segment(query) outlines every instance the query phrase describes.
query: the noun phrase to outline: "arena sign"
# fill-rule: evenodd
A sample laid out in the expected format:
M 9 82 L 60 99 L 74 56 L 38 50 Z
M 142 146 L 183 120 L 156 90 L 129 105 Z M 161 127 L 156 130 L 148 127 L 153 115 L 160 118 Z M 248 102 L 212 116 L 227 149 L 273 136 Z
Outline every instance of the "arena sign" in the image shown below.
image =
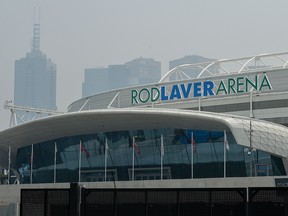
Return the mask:
M 220 95 L 227 95 L 240 93 L 244 93 L 252 91 L 273 90 L 269 80 L 268 76 L 264 73 L 262 76 L 258 75 L 254 77 L 243 76 L 239 77 L 229 78 L 225 80 L 221 80 L 217 86 L 214 81 L 210 80 L 196 82 L 175 84 L 168 88 L 165 84 L 159 88 L 154 87 L 150 88 L 144 88 L 139 90 L 131 89 L 131 94 L 132 104 L 138 104 L 149 103 L 159 101 L 170 101 L 184 99 L 189 99 L 199 97 L 211 96 Z

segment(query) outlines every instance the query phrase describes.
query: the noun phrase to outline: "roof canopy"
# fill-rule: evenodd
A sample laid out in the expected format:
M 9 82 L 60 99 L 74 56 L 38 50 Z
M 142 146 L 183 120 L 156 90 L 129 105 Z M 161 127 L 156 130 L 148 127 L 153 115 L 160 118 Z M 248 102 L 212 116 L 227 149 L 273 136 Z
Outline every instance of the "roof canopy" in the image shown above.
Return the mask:
M 205 77 L 211 77 L 219 75 L 238 73 L 243 73 L 266 70 L 264 71 L 279 69 L 288 67 L 288 52 L 281 52 L 283 53 L 267 54 L 263 54 L 255 56 L 233 59 L 225 59 L 217 60 L 213 62 L 206 62 L 194 64 L 187 64 L 178 66 L 174 68 L 169 71 L 160 79 L 159 83 L 168 82 L 174 80 L 188 80 L 196 78 Z M 188 70 L 197 71 L 199 72 L 190 74 Z
M 99 132 L 119 131 L 135 129 L 162 128 L 189 128 L 205 130 L 219 131 L 224 130 L 231 131 L 237 143 L 244 146 L 250 147 L 284 157 L 288 157 L 288 128 L 274 123 L 236 116 L 224 114 L 195 111 L 168 109 L 131 109 L 116 109 L 94 110 L 68 113 L 35 120 L 0 132 L 0 150 L 3 152 L 8 152 L 8 146 L 12 146 L 12 155 L 15 156 L 18 148 L 33 144 L 68 136 L 88 134 Z

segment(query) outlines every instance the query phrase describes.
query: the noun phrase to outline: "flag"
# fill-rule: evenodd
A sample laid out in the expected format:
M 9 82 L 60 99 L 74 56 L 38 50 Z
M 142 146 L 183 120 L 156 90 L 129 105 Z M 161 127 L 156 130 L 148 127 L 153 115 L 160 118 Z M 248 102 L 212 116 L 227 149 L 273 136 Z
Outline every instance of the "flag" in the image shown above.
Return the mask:
M 82 153 L 83 151 L 88 159 L 90 156 L 90 154 L 85 147 L 81 141 L 80 145 L 80 149 Z
M 31 145 L 31 149 L 30 162 L 30 163 L 32 167 L 34 157 L 34 153 L 33 144 Z
M 135 141 L 134 143 L 134 147 L 136 151 L 139 156 L 141 155 L 141 152 L 139 147 L 137 143 Z
M 230 150 L 229 144 L 227 138 L 226 130 L 224 130 L 224 144 L 226 148 L 226 150 L 230 151 L 228 150 Z
M 196 153 L 196 143 L 194 139 L 193 132 L 191 135 L 191 141 L 193 148 L 193 152 Z

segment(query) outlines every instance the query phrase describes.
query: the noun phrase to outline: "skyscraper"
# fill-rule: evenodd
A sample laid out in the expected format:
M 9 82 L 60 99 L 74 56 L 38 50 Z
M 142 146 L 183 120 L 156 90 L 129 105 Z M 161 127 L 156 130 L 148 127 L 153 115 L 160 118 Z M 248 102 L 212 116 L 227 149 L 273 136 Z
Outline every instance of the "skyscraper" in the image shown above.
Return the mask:
M 153 83 L 157 83 L 161 78 L 161 62 L 155 60 L 151 58 L 144 58 L 140 57 L 142 58 L 138 58 L 126 63 L 127 68 L 130 70 L 130 74 L 129 78 L 131 85 L 139 85 Z
M 108 68 L 95 68 L 85 69 L 84 80 L 82 87 L 82 97 L 84 97 L 99 93 L 104 91 L 108 91 L 114 89 L 146 84 L 152 83 L 156 83 L 160 80 L 161 76 L 161 62 L 155 60 L 151 58 L 144 58 L 140 57 L 124 64 L 116 65 L 109 65 Z
M 92 95 L 93 95 L 96 93 L 104 92 L 109 90 L 108 81 L 109 77 L 108 76 L 108 68 L 88 68 L 90 69 L 85 69 L 84 77 L 84 81 L 82 84 L 82 97 L 86 97 Z
M 174 60 L 169 61 L 169 70 L 170 70 L 178 66 L 186 64 L 195 64 L 199 63 L 215 61 L 215 59 L 212 59 L 204 57 L 197 55 L 188 55 L 190 56 L 185 56 L 185 57 Z
M 33 29 L 33 33 L 32 48 L 30 53 L 27 53 L 25 57 L 15 61 L 14 94 L 14 104 L 17 105 L 29 107 L 46 109 L 53 110 L 57 110 L 56 103 L 56 65 L 51 60 L 47 58 L 45 54 L 40 51 L 40 24 L 34 24 Z
M 128 80 L 130 75 L 129 72 L 129 71 L 125 65 L 119 64 L 121 65 L 109 65 L 108 67 L 108 71 L 109 83 L 108 85 L 110 90 L 114 89 L 123 88 L 130 86 L 130 84 Z

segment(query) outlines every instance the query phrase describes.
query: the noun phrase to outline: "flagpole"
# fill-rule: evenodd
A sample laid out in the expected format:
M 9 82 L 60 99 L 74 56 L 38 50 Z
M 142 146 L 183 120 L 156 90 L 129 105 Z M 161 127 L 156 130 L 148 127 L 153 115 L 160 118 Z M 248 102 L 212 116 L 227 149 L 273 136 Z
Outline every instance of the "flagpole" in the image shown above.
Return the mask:
M 56 183 L 56 170 L 57 166 L 56 168 L 57 160 L 57 144 L 55 141 L 55 143 L 54 146 L 55 144 L 54 149 L 54 183 Z
M 132 176 L 131 180 L 134 181 L 134 169 L 135 157 L 134 152 L 135 148 L 134 150 L 135 146 L 134 148 L 135 142 L 135 138 L 133 135 L 132 144 Z
M 161 151 L 160 149 L 161 153 L 161 175 L 160 173 L 161 177 L 161 181 L 163 178 L 163 161 L 164 149 L 163 140 L 163 136 L 161 133 Z
M 10 176 L 11 170 L 11 146 L 9 146 L 8 153 L 8 184 L 10 184 L 10 178 L 11 174 Z
M 33 153 L 34 155 L 34 150 L 33 145 L 35 144 L 32 144 L 31 147 L 31 152 L 30 165 L 31 163 L 30 170 L 30 183 L 31 185 L 33 181 L 32 180 L 33 165 L 33 162 L 34 158 L 32 157 L 34 157 Z
M 108 147 L 107 138 L 105 138 L 105 172 L 104 170 L 105 174 L 104 172 L 104 179 L 106 183 L 107 173 L 107 161 Z
M 194 176 L 194 147 L 193 140 L 194 140 L 193 136 L 193 132 L 191 132 L 191 177 L 193 180 Z
M 226 178 L 226 141 L 227 139 L 226 134 L 226 130 L 224 130 L 224 140 L 223 144 L 224 148 L 224 178 Z
M 82 161 L 81 155 L 82 157 L 81 152 L 81 148 L 82 142 L 80 139 L 79 150 L 79 172 L 78 177 L 79 177 L 78 181 L 80 184 L 81 180 L 81 159 Z

